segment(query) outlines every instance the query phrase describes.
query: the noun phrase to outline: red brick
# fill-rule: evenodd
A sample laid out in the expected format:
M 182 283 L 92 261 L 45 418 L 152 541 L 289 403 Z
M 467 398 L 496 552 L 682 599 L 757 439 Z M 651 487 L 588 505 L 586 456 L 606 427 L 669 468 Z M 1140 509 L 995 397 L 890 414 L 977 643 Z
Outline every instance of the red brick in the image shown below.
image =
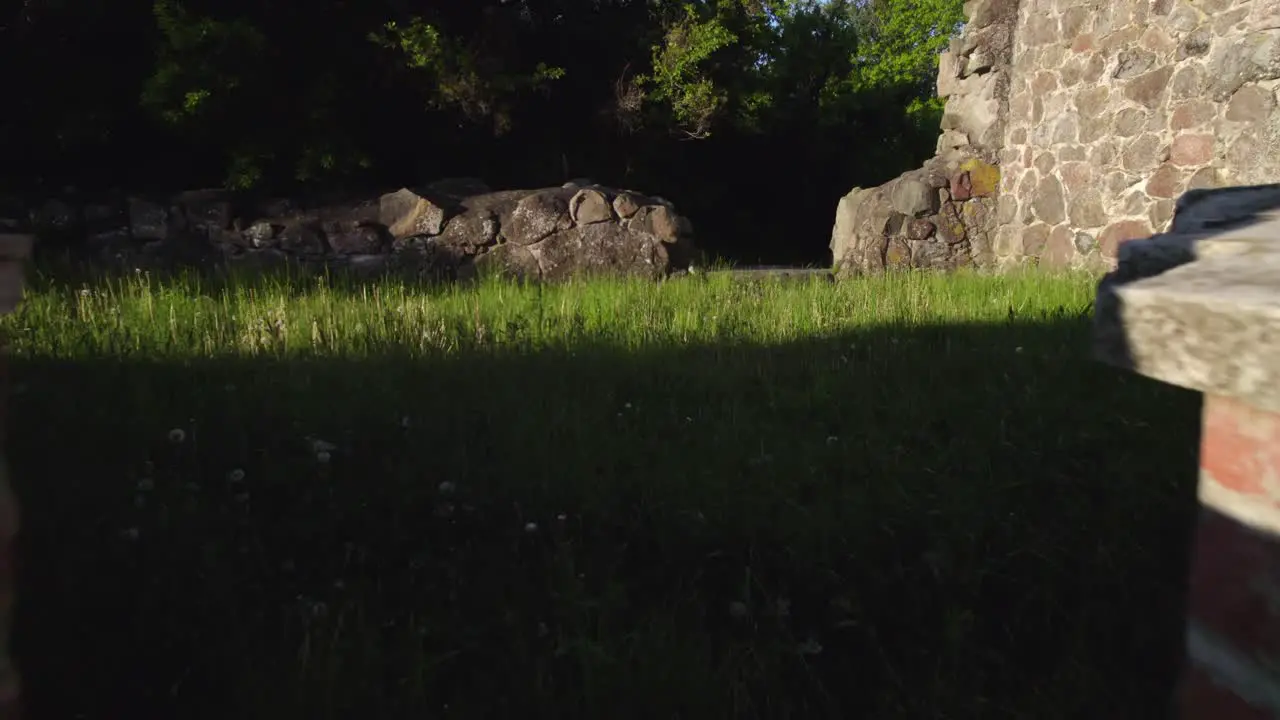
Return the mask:
M 1280 613 L 1275 609 L 1280 603 L 1280 539 L 1253 530 L 1211 509 L 1203 509 L 1201 515 L 1193 551 L 1188 612 L 1190 618 L 1234 647 L 1245 655 L 1257 659 L 1264 651 L 1274 653 L 1280 648 Z
M 1204 401 L 1200 464 L 1201 470 L 1209 475 L 1209 480 L 1234 492 L 1257 497 L 1258 501 L 1280 509 L 1280 488 L 1263 486 L 1263 478 L 1280 476 L 1280 416 L 1260 410 L 1238 400 L 1216 396 L 1206 396 Z

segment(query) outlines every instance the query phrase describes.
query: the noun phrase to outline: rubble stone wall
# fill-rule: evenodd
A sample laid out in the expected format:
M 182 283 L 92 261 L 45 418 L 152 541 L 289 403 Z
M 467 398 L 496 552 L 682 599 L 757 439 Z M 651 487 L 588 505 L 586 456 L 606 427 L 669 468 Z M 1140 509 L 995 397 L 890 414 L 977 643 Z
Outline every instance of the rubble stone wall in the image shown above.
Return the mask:
M 1023 0 L 1019 9 L 1005 133 L 999 160 L 1002 172 L 994 251 L 1001 262 L 1030 258 L 1058 268 L 1095 264 L 1114 266 L 1119 244 L 1169 229 L 1176 199 L 1188 190 L 1272 182 L 1280 178 L 1280 121 L 1276 94 L 1280 84 L 1280 3 L 1275 0 Z
M 692 223 L 663 198 L 603 186 L 584 179 L 553 188 L 493 191 L 476 179 L 454 179 L 388 193 L 340 198 L 254 199 L 221 190 L 190 191 L 168 196 L 77 197 L 74 193 L 33 203 L 0 202 L 0 233 L 31 227 L 37 236 L 36 255 L 64 253 L 75 259 L 127 269 L 173 269 L 196 266 L 263 269 L 288 265 L 312 270 L 343 269 L 373 275 L 392 272 L 429 280 L 456 280 L 472 278 L 483 268 L 520 278 L 551 281 L 592 274 L 630 275 L 659 279 L 684 270 L 698 256 L 692 240 Z
M 1114 268 L 1120 244 L 1169 229 L 1176 199 L 1189 190 L 1280 181 L 1280 0 L 971 0 L 966 4 L 967 26 L 939 61 L 938 95 L 947 99 L 936 155 L 923 166 L 875 189 L 856 188 L 839 203 L 831 244 L 834 264 L 849 275 L 892 267 L 947 268 L 969 265 L 1004 267 L 1033 263 L 1054 268 Z M 910 206 L 891 200 L 922 181 L 938 196 Z

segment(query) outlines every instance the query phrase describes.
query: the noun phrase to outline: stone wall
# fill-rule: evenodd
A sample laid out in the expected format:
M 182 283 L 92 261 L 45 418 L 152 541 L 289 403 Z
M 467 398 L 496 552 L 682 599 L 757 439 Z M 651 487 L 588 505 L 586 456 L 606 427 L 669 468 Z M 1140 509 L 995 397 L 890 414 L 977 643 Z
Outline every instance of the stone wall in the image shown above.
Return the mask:
M 1014 68 L 1012 52 L 1017 16 L 1017 0 L 972 0 L 965 5 L 969 24 L 941 58 L 937 88 L 940 96 L 948 98 L 935 157 L 919 168 L 875 189 L 855 188 L 839 201 L 830 245 L 835 264 L 842 274 L 879 271 L 889 268 L 917 268 L 950 269 L 972 265 L 984 266 L 996 263 L 994 236 L 997 191 L 1000 183 L 999 154 L 1006 131 L 1010 77 Z
M 1280 185 L 1192 191 L 1178 203 L 1170 232 L 1119 244 L 1116 269 L 1099 284 L 1095 318 L 1095 353 L 1102 360 L 1126 370 L 1203 393 L 1198 492 L 1200 511 L 1189 573 L 1185 667 L 1177 698 L 1181 720 L 1239 720 L 1280 718 L 1280 316 Z
M 687 268 L 695 258 L 691 223 L 666 200 L 632 191 L 609 188 L 587 180 L 568 182 L 563 187 L 493 192 L 477 179 L 454 179 L 382 194 L 340 198 L 255 198 L 219 190 L 188 191 L 168 196 L 77 197 L 74 193 L 34 203 L 0 202 L 0 232 L 29 228 L 36 233 L 36 256 L 65 255 L 75 260 L 132 270 L 214 266 L 261 269 L 286 265 L 313 270 L 348 270 L 369 274 L 395 273 L 428 280 L 464 280 L 483 268 L 527 279 L 556 280 L 587 274 L 616 274 L 660 278 Z
M 1000 158 L 1002 171 L 995 253 L 1004 262 L 1030 257 L 1055 267 L 1114 263 L 1120 243 L 1168 229 L 1176 198 L 1189 189 L 1254 184 L 1280 179 L 1280 115 L 1276 111 L 1280 72 L 1280 4 L 1272 0 L 1023 0 L 1019 11 L 1009 103 L 1010 111 Z
M 868 191 L 857 189 L 841 201 L 832 238 L 833 262 L 849 271 L 875 270 L 878 265 L 929 267 L 975 264 L 1001 267 L 1032 262 L 1051 267 L 1113 268 L 1120 243 L 1168 229 L 1176 199 L 1189 190 L 1280 181 L 1280 112 L 1276 111 L 1280 82 L 1280 3 L 1276 0 L 972 0 L 965 6 L 970 25 L 941 58 L 937 92 L 948 99 L 936 157 L 926 163 L 923 174 L 944 177 L 949 191 L 965 168 L 986 162 L 985 176 L 999 178 L 989 213 L 958 205 L 966 236 L 981 239 L 945 263 L 936 262 L 928 246 L 910 240 L 916 219 L 938 223 L 933 208 L 891 208 L 866 201 L 877 194 L 890 197 L 902 178 Z M 948 203 L 963 203 L 953 191 L 937 203 L 945 221 Z M 918 179 L 922 170 L 903 177 Z

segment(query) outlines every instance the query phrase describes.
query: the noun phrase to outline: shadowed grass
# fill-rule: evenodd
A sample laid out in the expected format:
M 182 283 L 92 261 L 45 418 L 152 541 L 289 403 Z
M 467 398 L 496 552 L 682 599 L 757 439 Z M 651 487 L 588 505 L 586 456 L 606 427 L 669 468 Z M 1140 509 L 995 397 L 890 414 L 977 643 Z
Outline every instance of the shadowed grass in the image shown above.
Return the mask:
M 1142 717 L 1158 715 L 1175 668 L 1196 444 L 1196 396 L 1099 367 L 1087 357 L 1092 277 L 896 275 L 837 284 L 742 282 L 714 273 L 654 284 L 599 280 L 545 288 L 495 281 L 438 290 L 322 279 L 154 280 L 145 276 L 68 287 L 40 279 L 20 313 L 8 319 L 15 379 L 11 460 L 25 507 L 25 572 L 18 641 L 34 709 L 43 717 L 332 717 L 795 718 Z

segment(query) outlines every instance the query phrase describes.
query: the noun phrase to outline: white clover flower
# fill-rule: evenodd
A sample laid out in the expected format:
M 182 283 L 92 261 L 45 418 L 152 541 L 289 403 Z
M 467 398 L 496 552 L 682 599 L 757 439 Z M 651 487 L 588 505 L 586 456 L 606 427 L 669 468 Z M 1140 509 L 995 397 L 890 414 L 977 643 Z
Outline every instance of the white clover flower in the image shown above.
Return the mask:
M 524 527 L 525 532 L 530 534 L 538 532 L 538 525 L 534 522 L 527 522 Z
M 237 483 L 242 482 L 245 478 L 245 472 L 239 468 L 235 468 L 227 473 L 227 481 L 230 483 Z
M 174 428 L 169 431 L 168 436 L 168 441 L 174 444 L 180 444 L 184 442 L 186 438 L 186 432 L 181 428 Z
M 331 458 L 330 452 L 323 450 L 316 452 L 316 459 L 318 463 L 322 464 L 326 464 L 330 462 Z
M 826 438 L 826 443 L 829 445 L 835 444 L 839 440 L 837 436 L 832 435 Z
M 633 408 L 632 403 L 628 402 L 627 402 L 625 403 L 624 404 L 624 409 L 625 409 L 629 410 Z
M 412 423 L 410 417 L 406 415 L 401 418 L 400 424 L 403 429 L 409 429 Z
M 330 451 L 335 450 L 337 446 L 329 442 L 319 438 L 309 437 L 308 439 L 314 452 L 325 451 Z
M 567 514 L 565 513 L 560 513 L 557 515 L 557 519 L 561 522 L 563 522 L 567 520 Z
M 452 495 L 456 490 L 456 484 L 450 481 L 444 481 L 439 484 L 438 489 L 439 493 L 443 495 Z
M 823 651 L 823 647 L 816 639 L 810 638 L 797 646 L 797 653 L 804 655 L 814 655 L 819 654 Z

